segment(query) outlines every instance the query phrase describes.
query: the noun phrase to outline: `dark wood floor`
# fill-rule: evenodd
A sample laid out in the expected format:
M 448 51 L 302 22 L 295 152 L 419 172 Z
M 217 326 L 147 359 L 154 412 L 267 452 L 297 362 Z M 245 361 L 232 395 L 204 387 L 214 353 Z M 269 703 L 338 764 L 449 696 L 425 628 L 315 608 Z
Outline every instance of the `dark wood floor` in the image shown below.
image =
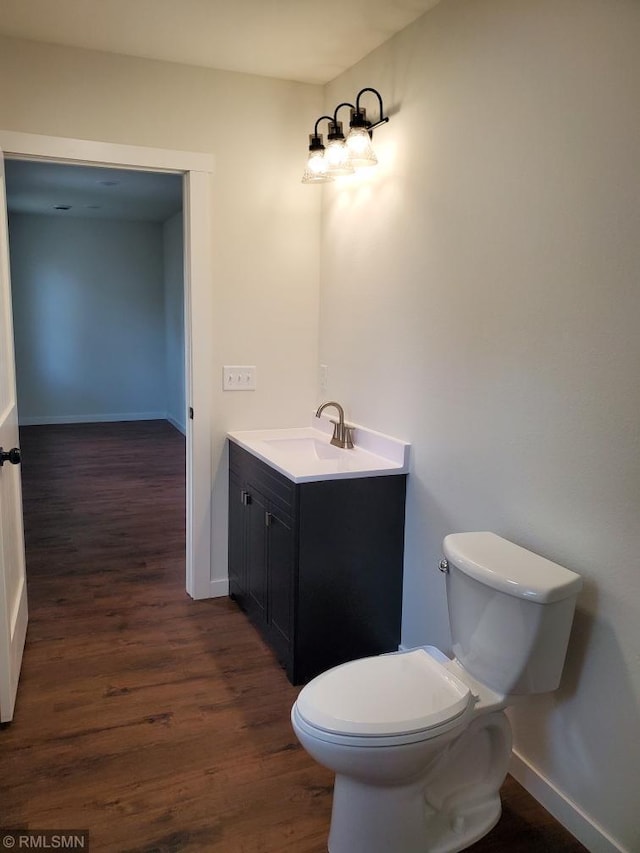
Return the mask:
M 90 829 L 91 851 L 214 851 L 218 853 L 319 853 L 326 850 L 333 776 L 313 762 L 297 744 L 289 723 L 289 711 L 297 693 L 245 617 L 228 599 L 193 602 L 184 592 L 184 438 L 165 422 L 131 424 L 37 427 L 21 429 L 30 622 L 14 722 L 0 730 L 0 827 L 12 828 Z M 504 814 L 497 828 L 471 849 L 476 853 L 577 853 L 583 849 L 509 777 L 503 789 Z

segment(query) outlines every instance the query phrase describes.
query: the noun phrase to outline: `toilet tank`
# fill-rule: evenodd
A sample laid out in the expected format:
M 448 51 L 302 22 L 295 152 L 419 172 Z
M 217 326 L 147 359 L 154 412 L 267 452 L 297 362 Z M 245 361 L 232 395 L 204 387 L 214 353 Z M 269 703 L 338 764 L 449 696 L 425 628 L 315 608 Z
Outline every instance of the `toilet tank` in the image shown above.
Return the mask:
M 449 534 L 443 541 L 443 549 L 448 562 L 447 597 L 454 654 L 463 667 L 480 682 L 503 694 L 529 694 L 553 691 L 559 686 L 577 597 L 583 583 L 579 575 L 490 532 Z

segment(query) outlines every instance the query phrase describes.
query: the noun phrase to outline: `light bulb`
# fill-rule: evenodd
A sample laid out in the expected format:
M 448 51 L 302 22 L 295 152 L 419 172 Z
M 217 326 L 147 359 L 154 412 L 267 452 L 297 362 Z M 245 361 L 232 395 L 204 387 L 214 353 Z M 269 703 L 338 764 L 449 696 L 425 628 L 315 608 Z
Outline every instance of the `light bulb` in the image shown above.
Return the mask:
M 347 137 L 346 141 L 346 145 L 350 155 L 350 161 L 353 166 L 358 168 L 374 166 L 378 163 L 377 158 L 371 144 L 371 140 L 368 131 L 363 127 L 353 127 Z
M 323 151 L 314 151 L 310 153 L 307 165 L 308 169 L 315 174 L 324 174 L 327 170 L 327 161 L 323 155 Z
M 334 180 L 331 176 L 327 174 L 328 163 L 324 156 L 324 149 L 320 150 L 311 150 L 305 171 L 302 178 L 302 183 L 322 183 Z
M 328 142 L 326 149 L 326 158 L 328 165 L 327 173 L 331 175 L 346 175 L 354 173 L 354 169 L 350 161 L 349 152 L 345 144 L 344 139 L 336 139 Z

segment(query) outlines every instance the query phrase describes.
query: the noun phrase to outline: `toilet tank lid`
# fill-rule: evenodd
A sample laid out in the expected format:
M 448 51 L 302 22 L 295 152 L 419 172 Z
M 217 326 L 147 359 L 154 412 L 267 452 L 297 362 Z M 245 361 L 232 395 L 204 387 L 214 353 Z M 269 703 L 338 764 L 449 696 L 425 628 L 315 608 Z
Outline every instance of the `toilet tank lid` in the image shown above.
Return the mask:
M 443 547 L 446 558 L 462 572 L 484 584 L 506 594 L 544 604 L 558 601 L 577 594 L 583 585 L 581 576 L 559 565 L 493 533 L 484 531 L 452 534 L 445 536 Z

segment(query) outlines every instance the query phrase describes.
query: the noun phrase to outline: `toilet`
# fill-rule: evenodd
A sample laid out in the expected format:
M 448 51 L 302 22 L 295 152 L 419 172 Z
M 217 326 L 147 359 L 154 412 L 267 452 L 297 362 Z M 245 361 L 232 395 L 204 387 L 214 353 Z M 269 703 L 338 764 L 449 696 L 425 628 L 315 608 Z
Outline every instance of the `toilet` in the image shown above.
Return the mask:
M 532 694 L 554 691 L 560 682 L 577 596 L 582 586 L 581 576 L 490 532 L 449 534 L 443 541 L 444 570 L 454 659 L 429 646 L 344 663 L 316 677 L 302 689 L 291 711 L 292 726 L 302 746 L 315 760 L 336 773 L 328 853 L 451 853 L 465 849 L 490 831 L 501 816 L 500 788 L 507 773 L 511 750 L 511 729 L 504 709 Z

